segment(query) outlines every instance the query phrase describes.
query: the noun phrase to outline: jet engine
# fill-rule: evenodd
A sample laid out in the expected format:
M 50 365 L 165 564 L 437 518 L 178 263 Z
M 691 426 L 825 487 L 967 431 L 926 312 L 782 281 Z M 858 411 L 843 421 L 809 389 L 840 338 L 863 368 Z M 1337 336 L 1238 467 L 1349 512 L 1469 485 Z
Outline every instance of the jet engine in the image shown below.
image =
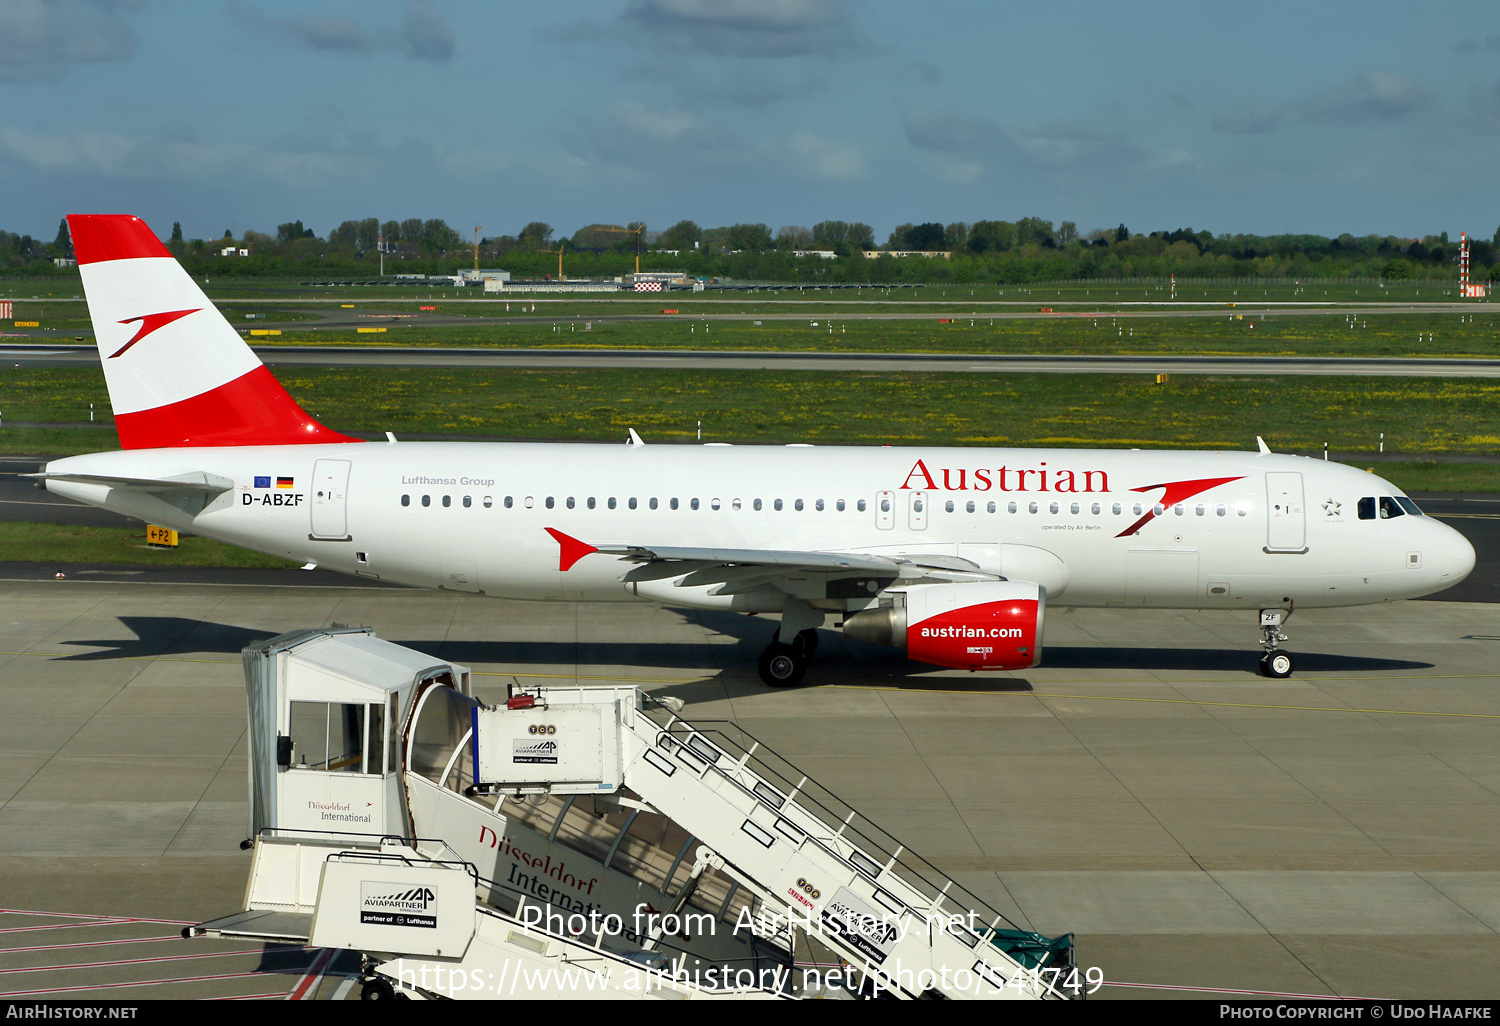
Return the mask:
M 890 595 L 891 602 L 848 615 L 842 627 L 846 637 L 904 648 L 911 659 L 951 668 L 977 670 L 1017 670 L 1039 665 L 1041 658 L 1046 589 L 1036 583 L 1017 581 L 917 585 Z

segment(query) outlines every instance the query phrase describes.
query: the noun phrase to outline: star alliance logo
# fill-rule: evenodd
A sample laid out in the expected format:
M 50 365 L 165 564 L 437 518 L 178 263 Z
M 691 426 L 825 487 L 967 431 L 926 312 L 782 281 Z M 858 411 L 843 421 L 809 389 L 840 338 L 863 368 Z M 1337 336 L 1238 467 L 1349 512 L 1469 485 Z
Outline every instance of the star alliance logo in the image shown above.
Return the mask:
M 1337 501 L 1330 497 L 1322 503 L 1322 507 L 1327 517 L 1335 518 L 1340 516 L 1341 504 Z

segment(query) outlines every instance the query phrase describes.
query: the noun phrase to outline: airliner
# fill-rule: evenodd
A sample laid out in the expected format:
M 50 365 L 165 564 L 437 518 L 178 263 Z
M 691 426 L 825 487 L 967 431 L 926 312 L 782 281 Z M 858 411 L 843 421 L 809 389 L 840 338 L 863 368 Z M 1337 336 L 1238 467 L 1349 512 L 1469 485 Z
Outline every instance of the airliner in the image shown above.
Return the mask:
M 1471 573 L 1476 555 L 1464 536 L 1424 514 L 1399 488 L 1377 476 L 1332 462 L 1273 453 L 1262 440 L 1254 452 L 645 444 L 633 430 L 625 445 L 361 441 L 318 423 L 291 398 L 143 221 L 128 215 L 74 215 L 68 219 L 123 450 L 53 460 L 37 476 L 49 491 L 148 522 L 365 578 L 505 598 L 564 602 L 635 601 L 672 607 L 780 615 L 758 663 L 762 680 L 775 687 L 799 683 L 830 620 L 848 637 L 894 646 L 921 663 L 967 670 L 1024 670 L 1041 662 L 1046 606 L 1245 610 L 1258 615 L 1262 675 L 1287 678 L 1295 669 L 1281 629 L 1293 611 L 1406 600 L 1451 587 Z

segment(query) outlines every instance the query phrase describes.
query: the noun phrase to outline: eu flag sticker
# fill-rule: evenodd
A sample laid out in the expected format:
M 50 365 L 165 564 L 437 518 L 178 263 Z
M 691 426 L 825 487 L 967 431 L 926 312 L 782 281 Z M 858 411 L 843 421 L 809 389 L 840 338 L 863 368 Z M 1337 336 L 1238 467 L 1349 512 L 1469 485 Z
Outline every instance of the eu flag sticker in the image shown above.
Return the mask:
M 270 476 L 254 476 L 254 488 L 270 488 Z

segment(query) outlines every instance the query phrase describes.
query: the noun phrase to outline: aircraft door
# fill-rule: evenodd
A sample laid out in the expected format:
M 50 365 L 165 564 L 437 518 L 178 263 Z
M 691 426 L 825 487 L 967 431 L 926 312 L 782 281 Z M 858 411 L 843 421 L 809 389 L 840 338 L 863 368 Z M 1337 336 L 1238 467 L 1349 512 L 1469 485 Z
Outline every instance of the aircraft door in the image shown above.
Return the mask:
M 311 503 L 311 536 L 316 539 L 335 540 L 348 540 L 346 506 L 347 492 L 351 463 L 345 460 L 319 459 L 315 464 Z
M 928 519 L 928 493 L 924 491 L 911 491 L 909 495 L 909 527 L 913 530 L 925 530 Z
M 894 510 L 895 500 L 894 493 L 890 491 L 879 491 L 877 495 L 876 504 L 877 528 L 883 530 L 891 530 L 894 526 Z
M 1302 474 L 1295 472 L 1268 472 L 1266 476 L 1268 529 L 1266 551 L 1296 553 L 1307 552 Z

